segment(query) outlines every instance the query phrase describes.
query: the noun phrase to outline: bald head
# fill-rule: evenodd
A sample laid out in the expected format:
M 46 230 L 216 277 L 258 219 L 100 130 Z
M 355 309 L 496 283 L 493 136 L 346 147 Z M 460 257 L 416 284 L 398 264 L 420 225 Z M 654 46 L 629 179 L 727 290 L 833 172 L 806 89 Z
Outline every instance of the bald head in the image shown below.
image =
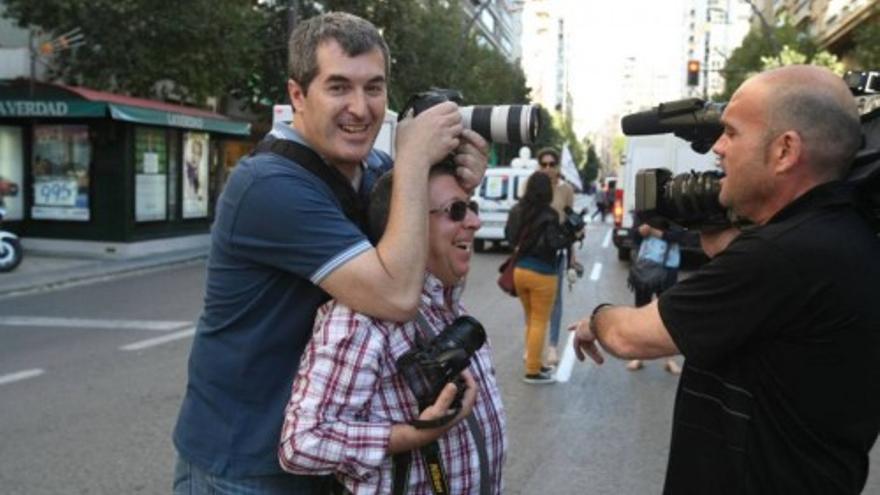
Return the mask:
M 816 176 L 823 181 L 841 178 L 845 175 L 852 160 L 861 143 L 859 114 L 854 100 L 848 88 L 841 78 L 825 68 L 815 66 L 797 65 L 779 68 L 762 73 L 748 80 L 740 90 L 748 88 L 759 91 L 763 95 L 766 121 L 768 126 L 767 143 L 783 132 L 794 130 L 800 135 L 804 143 L 804 159 Z

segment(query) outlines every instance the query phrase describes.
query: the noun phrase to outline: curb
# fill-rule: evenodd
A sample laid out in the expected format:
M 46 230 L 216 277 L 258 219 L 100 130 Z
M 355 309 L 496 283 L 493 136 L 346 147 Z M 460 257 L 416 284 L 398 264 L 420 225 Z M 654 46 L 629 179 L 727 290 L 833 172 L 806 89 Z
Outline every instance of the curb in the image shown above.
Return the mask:
M 29 273 L 17 274 L 15 270 L 8 273 L 0 274 L 0 298 L 31 294 L 98 281 L 112 277 L 141 272 L 147 272 L 206 259 L 208 254 L 205 249 L 200 249 L 122 260 L 90 260 L 79 258 L 54 258 L 64 264 L 62 260 L 70 260 L 70 266 Z

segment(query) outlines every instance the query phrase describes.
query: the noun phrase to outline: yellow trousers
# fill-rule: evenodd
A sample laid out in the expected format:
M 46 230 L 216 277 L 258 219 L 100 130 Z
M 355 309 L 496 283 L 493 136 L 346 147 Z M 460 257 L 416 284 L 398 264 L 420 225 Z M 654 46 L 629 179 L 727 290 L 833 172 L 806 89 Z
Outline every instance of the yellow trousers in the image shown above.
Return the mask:
M 557 290 L 557 276 L 553 274 L 543 274 L 530 270 L 517 267 L 514 271 L 514 281 L 518 296 L 524 309 L 526 325 L 525 339 L 526 355 L 526 374 L 538 374 L 542 365 L 542 357 L 545 338 Z

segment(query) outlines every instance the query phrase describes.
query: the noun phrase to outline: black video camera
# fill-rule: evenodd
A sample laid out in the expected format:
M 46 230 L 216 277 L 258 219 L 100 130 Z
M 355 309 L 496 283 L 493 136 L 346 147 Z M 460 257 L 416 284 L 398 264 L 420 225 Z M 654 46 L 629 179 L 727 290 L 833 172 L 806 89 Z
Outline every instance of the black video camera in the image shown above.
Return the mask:
M 462 94 L 456 90 L 436 88 L 413 95 L 407 102 L 399 115 L 399 121 L 411 114 L 414 116 L 429 108 L 442 102 L 451 101 L 459 105 L 459 109 L 464 127 L 474 130 L 488 141 L 504 144 L 531 144 L 535 142 L 542 123 L 538 107 L 534 105 L 491 105 L 461 106 L 463 99 Z
M 486 342 L 486 335 L 483 326 L 471 316 L 460 316 L 428 342 L 418 342 L 416 347 L 403 355 L 397 361 L 397 368 L 417 399 L 421 411 L 434 404 L 443 388 L 451 381 L 458 387 L 458 393 L 452 405 L 453 408 L 459 408 L 465 390 L 464 381 L 460 376 L 461 372 L 467 368 L 473 355 Z
M 691 143 L 691 147 L 695 152 L 703 154 L 708 152 L 723 132 L 723 127 L 720 122 L 720 118 L 727 103 L 706 102 L 696 98 L 690 98 L 662 103 L 653 109 L 624 116 L 621 121 L 622 132 L 626 135 L 649 135 L 671 133 L 680 138 Z
M 722 228 L 737 221 L 732 212 L 720 205 L 718 197 L 720 192 L 720 179 L 724 176 L 720 171 L 689 172 L 673 176 L 670 170 L 662 168 L 638 170 L 635 179 L 635 212 L 640 221 L 656 226 L 659 219 L 664 219 L 686 228 L 695 228 L 702 229 L 714 227 Z
M 673 176 L 669 169 L 643 169 L 636 174 L 635 211 L 640 220 L 650 223 L 660 218 L 688 228 L 720 227 L 738 222 L 735 216 L 718 202 L 722 173 L 715 171 L 686 173 Z M 854 159 L 849 175 L 845 180 L 857 193 L 857 198 L 876 231 L 880 231 L 880 93 L 880 71 L 850 71 L 843 78 L 856 98 L 874 98 L 873 105 L 862 114 L 862 132 L 865 143 Z M 624 116 L 620 124 L 625 135 L 642 135 L 671 133 L 691 143 L 691 148 L 700 153 L 708 152 L 724 130 L 719 120 L 726 103 L 708 103 L 698 99 L 689 99 L 662 103 L 651 110 Z

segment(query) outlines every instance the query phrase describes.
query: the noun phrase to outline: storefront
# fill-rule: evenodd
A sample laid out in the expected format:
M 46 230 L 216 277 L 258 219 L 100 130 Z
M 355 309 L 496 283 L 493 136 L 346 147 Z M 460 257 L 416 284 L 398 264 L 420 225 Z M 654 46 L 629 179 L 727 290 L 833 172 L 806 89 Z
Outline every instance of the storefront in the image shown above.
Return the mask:
M 19 195 L 5 198 L 7 213 L 4 228 L 19 233 L 27 249 L 115 256 L 133 256 L 206 242 L 216 199 L 226 178 L 227 166 L 250 147 L 250 125 L 204 110 L 74 87 L 18 81 L 0 81 L 0 178 L 19 184 Z

